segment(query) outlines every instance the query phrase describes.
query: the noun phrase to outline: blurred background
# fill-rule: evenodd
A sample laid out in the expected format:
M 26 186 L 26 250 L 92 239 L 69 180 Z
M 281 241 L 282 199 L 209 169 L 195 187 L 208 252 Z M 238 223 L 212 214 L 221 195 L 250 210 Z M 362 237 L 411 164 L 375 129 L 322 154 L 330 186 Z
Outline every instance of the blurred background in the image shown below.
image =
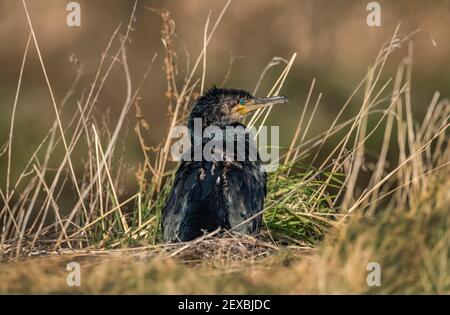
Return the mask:
M 423 1 L 417 0 L 381 1 L 381 27 L 369 27 L 366 22 L 368 1 L 268 0 L 234 0 L 227 10 L 208 48 L 207 57 L 206 87 L 223 83 L 229 69 L 229 76 L 224 86 L 253 90 L 264 67 L 276 56 L 289 59 L 295 51 L 298 55 L 281 92 L 291 99 L 290 103 L 273 111 L 268 124 L 280 125 L 281 145 L 288 146 L 294 132 L 312 80 L 316 78 L 316 95 L 322 91 L 323 96 L 309 134 L 313 136 L 327 128 L 375 59 L 381 46 L 392 37 L 397 25 L 401 22 L 399 35 L 406 35 L 419 28 L 423 31 L 414 36 L 414 55 L 412 101 L 415 118 L 421 121 L 435 91 L 440 91 L 443 97 L 450 95 L 450 1 Z M 78 65 L 83 65 L 83 75 L 73 97 L 68 102 L 62 116 L 63 124 L 68 122 L 76 109 L 76 101 L 88 90 L 97 70 L 102 53 L 119 22 L 126 26 L 135 1 L 113 0 L 78 0 L 81 7 L 81 27 L 68 27 L 66 23 L 68 1 L 56 0 L 26 1 L 57 103 L 61 101 L 73 82 Z M 160 143 L 167 132 L 168 126 L 164 48 L 161 41 L 162 20 L 158 14 L 148 11 L 145 7 L 169 10 L 176 24 L 175 48 L 177 53 L 178 87 L 182 86 L 188 65 L 192 67 L 203 46 L 203 33 L 208 14 L 211 10 L 210 30 L 226 2 L 222 0 L 140 0 L 137 7 L 136 18 L 127 48 L 132 82 L 136 87 L 156 52 L 158 55 L 147 80 L 140 93 L 143 115 L 149 124 L 149 131 L 144 136 L 147 143 L 154 145 Z M 54 111 L 36 51 L 32 43 L 25 67 L 15 121 L 13 152 L 12 179 L 17 176 L 54 121 Z M 27 20 L 21 0 L 0 0 L 0 145 L 7 143 L 13 105 L 21 63 L 29 32 Z M 122 67 L 116 65 L 106 82 L 95 109 L 97 117 L 115 125 L 126 96 L 126 85 Z M 132 175 L 143 156 L 133 129 L 136 122 L 133 109 L 124 128 L 130 130 L 120 137 L 126 148 L 125 160 Z M 407 45 L 394 53 L 385 67 L 383 80 L 394 75 L 399 62 L 407 55 Z M 285 66 L 281 65 L 269 70 L 259 89 L 259 95 L 266 95 Z M 0 180 L 3 188 L 6 165 L 6 154 L 0 157 Z M 360 109 L 362 95 L 358 95 L 351 105 L 349 117 Z M 371 140 L 376 157 L 377 140 L 383 136 L 381 132 Z

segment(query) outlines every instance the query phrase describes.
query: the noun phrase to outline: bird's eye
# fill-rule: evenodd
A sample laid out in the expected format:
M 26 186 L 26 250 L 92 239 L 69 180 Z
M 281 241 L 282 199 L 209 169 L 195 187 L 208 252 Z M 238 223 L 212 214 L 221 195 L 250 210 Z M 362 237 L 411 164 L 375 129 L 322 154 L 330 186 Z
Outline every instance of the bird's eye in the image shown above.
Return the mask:
M 239 104 L 241 105 L 245 105 L 245 103 L 246 103 L 244 98 L 242 98 L 239 100 Z

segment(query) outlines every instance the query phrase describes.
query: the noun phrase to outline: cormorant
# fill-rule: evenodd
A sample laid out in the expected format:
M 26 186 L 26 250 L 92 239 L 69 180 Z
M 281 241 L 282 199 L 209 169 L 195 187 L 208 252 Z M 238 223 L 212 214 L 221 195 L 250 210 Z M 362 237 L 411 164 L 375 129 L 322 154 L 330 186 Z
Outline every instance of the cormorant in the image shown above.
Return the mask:
M 231 229 L 250 217 L 256 216 L 248 222 L 239 226 L 236 231 L 247 234 L 256 235 L 260 231 L 262 216 L 256 214 L 262 210 L 266 193 L 266 174 L 263 170 L 254 140 L 243 124 L 239 122 L 245 115 L 259 108 L 287 102 L 287 98 L 283 96 L 256 98 L 246 91 L 239 89 L 223 89 L 214 86 L 196 100 L 189 116 L 188 125 L 191 142 L 191 147 L 183 157 L 175 176 L 173 187 L 162 213 L 163 238 L 165 242 L 188 241 L 218 228 Z M 208 158 L 205 153 L 210 153 L 214 156 Z M 196 148 L 200 154 L 200 159 L 195 152 Z

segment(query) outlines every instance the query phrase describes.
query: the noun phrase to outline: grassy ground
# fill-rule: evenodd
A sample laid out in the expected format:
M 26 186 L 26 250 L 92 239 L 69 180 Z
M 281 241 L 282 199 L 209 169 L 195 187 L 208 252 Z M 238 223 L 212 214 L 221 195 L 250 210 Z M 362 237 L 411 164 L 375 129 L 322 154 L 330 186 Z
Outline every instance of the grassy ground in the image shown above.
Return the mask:
M 60 104 L 53 99 L 55 122 L 17 179 L 10 176 L 16 100 L 13 109 L 9 141 L 0 153 L 8 159 L 6 186 L 0 191 L 3 204 L 0 214 L 1 239 L 0 248 L 0 293 L 327 293 L 450 293 L 449 222 L 450 147 L 449 143 L 450 103 L 436 92 L 429 105 L 425 118 L 419 122 L 412 116 L 411 77 L 413 56 L 412 34 L 400 37 L 397 30 L 381 49 L 367 73 L 342 107 L 334 122 L 319 134 L 307 135 L 322 95 L 316 92 L 313 80 L 290 146 L 281 155 L 279 169 L 269 176 L 269 189 L 265 207 L 263 232 L 257 239 L 228 232 L 216 231 L 187 244 L 160 244 L 160 214 L 171 185 L 175 165 L 169 161 L 170 137 L 155 145 L 147 145 L 142 134 L 152 131 L 140 111 L 139 92 L 148 73 L 136 87 L 131 83 L 127 60 L 126 45 L 134 19 L 134 11 L 127 27 L 117 29 L 100 60 L 98 71 L 87 92 L 77 99 L 72 88 Z M 203 91 L 206 68 L 201 66 L 209 42 L 223 15 L 219 16 L 205 36 L 204 48 L 187 77 L 179 79 L 174 69 L 173 24 L 167 12 L 159 12 L 163 21 L 162 35 L 165 45 L 165 73 L 170 123 L 168 132 L 184 121 L 194 98 Z M 113 67 L 122 67 L 128 91 L 122 112 L 115 125 L 104 124 L 94 113 L 98 97 Z M 130 196 L 121 192 L 122 179 L 127 167 L 118 139 L 125 135 L 125 119 L 133 120 L 136 139 L 141 144 L 143 160 L 136 175 L 136 192 Z M 66 264 L 73 261 L 81 263 L 81 288 L 71 288 L 66 285 Z M 282 68 L 279 78 L 267 94 L 274 95 L 281 91 L 296 56 L 285 63 L 275 62 L 270 65 Z M 382 72 L 392 52 L 407 47 L 405 57 L 393 76 Z M 366 282 L 368 262 L 377 262 L 381 268 L 381 287 L 369 287 Z M 263 126 L 271 108 L 247 118 L 247 125 Z M 31 33 L 23 58 L 25 64 L 29 48 L 41 52 L 30 20 Z M 69 122 L 62 122 L 60 114 L 68 110 L 67 101 L 78 105 Z M 379 135 L 375 156 L 368 160 L 367 141 Z M 344 119 L 350 103 L 360 109 L 352 119 Z M 73 161 L 75 152 L 86 162 L 81 166 Z M 396 152 L 396 160 L 386 159 L 390 151 Z M 47 80 L 45 62 L 40 58 L 40 64 Z M 71 190 L 72 200 L 60 197 Z M 53 95 L 52 86 L 47 79 L 49 93 Z M 19 97 L 22 70 L 17 89 Z
M 356 216 L 347 224 L 338 229 L 336 235 L 329 235 L 318 249 L 281 248 L 258 242 L 241 236 L 225 237 L 218 240 L 207 239 L 180 251 L 181 246 L 160 248 L 140 248 L 112 251 L 91 251 L 61 254 L 57 256 L 34 258 L 19 262 L 0 266 L 0 293 L 89 293 L 124 294 L 128 293 L 163 294 L 253 294 L 354 293 L 429 293 L 450 294 L 449 250 L 450 246 L 450 211 L 449 206 L 450 194 L 437 175 L 429 179 L 440 183 L 425 193 L 422 200 L 415 200 L 413 209 L 397 208 L 383 211 L 373 216 Z M 68 287 L 66 283 L 67 272 L 64 266 L 72 260 L 81 264 L 81 287 Z M 381 286 L 369 287 L 366 282 L 368 262 L 378 262 L 381 267 Z

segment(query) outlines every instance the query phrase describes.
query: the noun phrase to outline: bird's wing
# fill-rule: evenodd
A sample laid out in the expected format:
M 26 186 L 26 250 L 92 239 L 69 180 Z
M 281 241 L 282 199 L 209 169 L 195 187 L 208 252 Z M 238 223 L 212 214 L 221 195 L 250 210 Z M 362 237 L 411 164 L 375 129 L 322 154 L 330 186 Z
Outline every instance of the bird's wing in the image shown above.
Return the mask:
M 177 171 L 172 189 L 162 213 L 162 221 L 164 242 L 173 242 L 177 241 L 178 233 L 182 219 L 189 210 L 192 205 L 189 201 L 193 199 L 191 194 L 195 194 L 196 187 L 195 187 L 201 172 L 201 167 L 195 162 L 183 161 L 180 165 Z
M 231 139 L 227 139 L 227 143 L 232 142 L 236 144 L 239 152 L 239 146 L 241 143 L 241 151 L 245 147 L 245 161 L 240 160 L 239 153 L 225 159 L 232 162 L 225 162 L 224 174 L 228 188 L 225 188 L 227 202 L 229 206 L 229 222 L 232 227 L 239 226 L 236 230 L 242 233 L 257 234 L 260 229 L 262 221 L 262 215 L 255 215 L 263 210 L 265 197 L 267 192 L 266 185 L 267 179 L 265 171 L 262 169 L 256 143 L 253 139 L 253 135 L 246 130 L 245 126 L 237 124 Z M 256 217 L 245 224 L 240 224 L 251 217 Z M 224 154 L 228 155 L 228 151 Z
M 242 224 L 236 230 L 242 233 L 257 234 L 260 229 L 262 221 L 262 215 L 255 215 L 264 209 L 264 199 L 266 195 L 266 173 L 261 170 L 258 163 L 251 163 L 242 169 L 238 167 L 232 167 L 226 172 L 227 186 L 227 197 L 230 211 L 229 216 L 230 223 L 232 227 L 237 225 L 253 216 L 256 217 L 246 224 Z

